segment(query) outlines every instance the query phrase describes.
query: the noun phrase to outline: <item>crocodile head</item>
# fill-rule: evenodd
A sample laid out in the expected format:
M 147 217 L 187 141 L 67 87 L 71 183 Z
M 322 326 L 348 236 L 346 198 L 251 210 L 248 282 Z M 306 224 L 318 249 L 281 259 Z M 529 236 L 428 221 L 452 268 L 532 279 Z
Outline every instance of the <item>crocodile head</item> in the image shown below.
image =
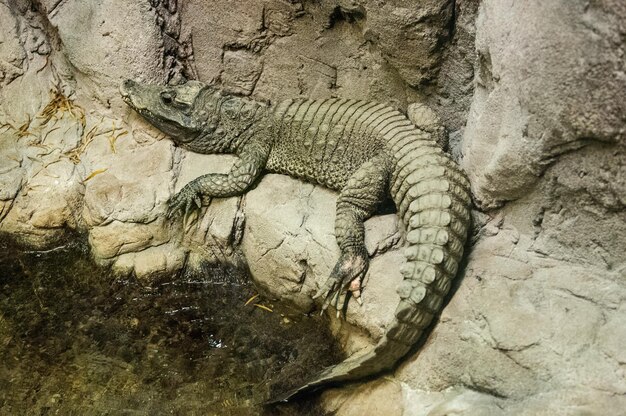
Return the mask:
M 206 101 L 205 97 L 215 93 L 213 88 L 198 81 L 191 81 L 179 86 L 164 86 L 143 84 L 130 80 L 125 80 L 120 87 L 120 92 L 125 102 L 153 125 L 168 135 L 175 142 L 182 145 L 193 141 L 210 126 L 209 114 L 204 103 Z
M 267 110 L 266 104 L 225 93 L 214 87 L 197 81 L 191 81 L 179 86 L 164 86 L 141 84 L 128 79 L 120 86 L 120 92 L 125 102 L 156 127 L 165 133 L 177 144 L 189 150 L 200 153 L 228 153 L 234 151 L 238 138 L 246 131 L 250 132 L 250 128 Z

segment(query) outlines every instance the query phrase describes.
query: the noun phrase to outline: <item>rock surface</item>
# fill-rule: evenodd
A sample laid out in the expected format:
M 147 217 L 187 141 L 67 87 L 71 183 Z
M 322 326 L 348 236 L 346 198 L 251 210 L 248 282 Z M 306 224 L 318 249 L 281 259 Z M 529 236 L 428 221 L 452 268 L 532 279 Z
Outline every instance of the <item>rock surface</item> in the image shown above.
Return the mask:
M 474 228 L 466 262 L 453 296 L 423 347 L 408 357 L 393 373 L 369 382 L 328 390 L 321 395 L 325 407 L 339 416 L 382 413 L 391 415 L 616 414 L 626 407 L 626 306 L 626 67 L 626 8 L 619 0 L 506 2 L 489 0 L 425 1 L 324 0 L 320 2 L 159 0 L 87 2 L 0 0 L 0 232 L 10 233 L 35 249 L 51 249 L 76 232 L 87 234 L 94 258 L 120 272 L 146 279 L 201 261 L 246 262 L 260 290 L 269 298 L 278 298 L 302 314 L 315 309 L 311 296 L 328 275 L 338 255 L 333 233 L 335 195 L 327 190 L 278 175 L 267 175 L 245 197 L 207 201 L 199 219 L 185 223 L 164 221 L 165 201 L 188 181 L 202 174 L 227 170 L 233 158 L 192 154 L 177 148 L 123 104 L 116 89 L 123 78 L 175 83 L 186 77 L 213 81 L 230 91 L 272 101 L 300 96 L 315 98 L 336 96 L 384 101 L 400 109 L 414 111 L 413 101 L 426 103 L 439 115 L 449 133 L 449 150 L 468 172 L 475 197 Z M 396 306 L 402 243 L 394 214 L 379 216 L 367 221 L 367 245 L 373 260 L 365 282 L 363 307 L 351 301 L 346 321 L 330 319 L 331 326 L 348 353 L 369 346 L 381 335 Z
M 503 2 L 489 1 L 483 3 L 477 20 L 476 49 L 478 55 L 476 87 L 464 140 L 464 163 L 472 179 L 477 200 L 483 206 L 492 207 L 504 201 L 516 199 L 527 193 L 544 171 L 564 154 L 579 151 L 585 147 L 609 144 L 623 146 L 626 135 L 624 124 L 626 111 L 626 78 L 624 74 L 624 21 L 626 11 L 622 2 L 606 1 L 595 3 L 558 1 L 550 2 L 533 1 L 513 4 Z

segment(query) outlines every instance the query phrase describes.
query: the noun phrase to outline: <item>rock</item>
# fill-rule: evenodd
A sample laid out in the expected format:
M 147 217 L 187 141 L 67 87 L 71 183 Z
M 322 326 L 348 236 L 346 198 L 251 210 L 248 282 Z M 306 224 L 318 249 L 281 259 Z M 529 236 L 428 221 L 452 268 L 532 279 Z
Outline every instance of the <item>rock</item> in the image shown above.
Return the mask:
M 122 275 L 128 275 L 132 273 L 139 279 L 148 282 L 158 277 L 169 275 L 181 269 L 185 260 L 185 251 L 178 246 L 171 244 L 164 244 L 147 248 L 141 251 L 134 251 L 122 254 L 116 257 L 112 267 L 114 271 Z
M 488 416 L 501 414 L 503 400 L 492 396 L 461 387 L 448 389 L 441 391 L 422 391 L 410 389 L 406 384 L 387 379 L 383 381 L 378 381 L 351 389 L 332 389 L 322 394 L 328 409 L 343 415 L 376 414 L 384 414 L 408 416 L 420 416 L 471 415 Z
M 323 394 L 329 411 L 348 416 L 369 415 L 382 414 L 392 416 L 401 416 L 406 414 L 402 397 L 402 388 L 399 384 L 385 380 L 379 380 L 373 384 L 371 388 L 363 389 L 351 390 L 349 394 L 343 394 L 341 389 L 331 390 Z
M 222 80 L 226 89 L 236 94 L 249 95 L 252 93 L 261 74 L 263 69 L 263 62 L 259 56 L 246 51 L 225 51 L 223 58 L 224 66 L 224 72 Z
M 590 5 L 583 1 L 528 2 L 511 5 L 495 1 L 483 3 L 477 23 L 476 47 L 478 52 L 476 87 L 464 140 L 464 164 L 471 178 L 475 195 L 482 206 L 491 207 L 522 196 L 535 184 L 546 168 L 564 154 L 578 151 L 592 143 L 611 144 L 624 143 L 625 135 L 624 125 L 626 80 L 622 70 L 624 46 L 620 39 L 626 12 L 618 2 Z
M 388 63 L 395 68 L 407 84 L 414 87 L 433 79 L 436 75 L 441 56 L 442 49 L 438 46 L 444 42 L 449 35 L 450 21 L 452 17 L 452 1 L 425 1 L 419 3 L 418 7 L 400 2 L 389 2 L 385 3 L 367 2 L 365 6 L 366 18 L 363 31 L 365 39 L 377 45 Z
M 247 261 L 252 277 L 259 288 L 268 296 L 279 299 L 299 312 L 308 313 L 316 306 L 311 298 L 326 281 L 340 254 L 334 235 L 334 213 L 336 201 L 336 193 L 280 175 L 266 175 L 255 189 L 245 195 L 245 227 L 241 250 Z M 388 323 L 392 320 L 399 298 L 395 289 L 402 280 L 398 265 L 403 264 L 404 259 L 401 252 L 393 249 L 399 240 L 395 215 L 375 216 L 366 222 L 366 231 L 368 251 L 376 256 L 372 259 L 368 273 L 364 279 L 363 306 L 354 301 L 349 302 L 347 313 L 347 323 L 368 334 L 373 339 L 379 339 Z M 346 328 L 336 327 L 338 331 L 346 332 Z M 264 202 L 273 201 L 272 206 Z
M 311 311 L 313 304 L 311 296 L 315 294 L 319 282 L 325 278 L 334 265 L 334 261 L 338 256 L 338 249 L 334 240 L 334 216 L 327 214 L 334 211 L 334 197 L 332 193 L 309 184 L 302 184 L 282 175 L 267 175 L 255 189 L 245 195 L 245 229 L 241 249 L 248 262 L 252 276 L 259 287 L 272 296 L 285 301 L 297 310 L 305 313 Z M 268 205 L 264 201 L 270 200 L 274 203 Z
M 100 100 L 105 103 L 112 100 L 118 103 L 118 109 L 123 108 L 118 92 L 118 86 L 122 80 L 129 78 L 139 79 L 145 82 L 162 82 L 165 76 L 162 64 L 163 54 L 162 50 L 163 38 L 161 31 L 156 22 L 155 11 L 150 7 L 149 2 L 141 2 L 134 4 L 117 0 L 104 0 L 91 3 L 58 3 L 48 10 L 50 22 L 57 30 L 67 58 L 76 69 L 75 75 L 88 78 L 84 81 L 96 84 L 89 98 Z M 120 25 L 116 16 L 124 16 L 124 24 Z
M 3 209 L 0 214 L 3 219 L 0 225 L 0 230 L 15 234 L 24 243 L 40 249 L 44 249 L 56 246 L 67 231 L 76 229 L 78 222 L 76 207 L 80 206 L 82 186 L 75 165 L 69 160 L 60 156 L 66 142 L 75 142 L 80 130 L 75 123 L 59 118 L 57 129 L 64 129 L 68 141 L 57 141 L 52 136 L 54 131 L 51 127 L 38 124 L 37 120 L 32 120 L 30 124 L 26 123 L 16 130 L 11 127 L 2 136 L 5 148 L 3 160 L 4 171 L 0 175 L 0 182 L 5 183 L 3 194 Z
M 534 400 L 541 394 L 571 389 L 583 391 L 585 395 L 593 395 L 593 391 L 606 389 L 620 393 L 626 388 L 619 370 L 598 378 L 598 374 L 615 365 L 613 360 L 600 352 L 606 348 L 596 334 L 610 321 L 621 314 L 616 308 L 625 293 L 623 279 L 607 271 L 544 258 L 529 250 L 533 241 L 505 224 L 498 234 L 481 240 L 470 252 L 467 267 L 460 287 L 444 310 L 439 323 L 419 354 L 401 365 L 395 377 L 414 390 L 435 391 L 461 385 L 490 393 L 495 398 L 505 397 L 512 400 L 500 404 L 513 414 L 516 400 Z M 622 399 L 616 396 L 611 405 L 618 409 Z M 623 335 L 614 334 L 617 340 Z
M 16 78 L 24 73 L 23 63 L 26 58 L 26 54 L 19 38 L 18 27 L 18 23 L 9 6 L 1 2 L 0 7 L 0 25 L 3 29 L 0 35 L 0 85 L 8 84 Z
M 0 220 L 4 218 L 8 212 L 9 207 L 21 189 L 24 175 L 24 170 L 22 166 L 23 158 L 17 139 L 13 134 L 5 133 L 0 134 L 0 202 L 4 208 L 0 210 Z
M 114 221 L 142 223 L 149 223 L 162 216 L 165 209 L 165 203 L 170 194 L 169 182 L 173 180 L 172 168 L 173 164 L 171 144 L 163 141 L 137 146 L 131 151 L 120 151 L 114 154 L 110 150 L 108 141 L 102 139 L 99 150 L 94 146 L 85 154 L 82 166 L 89 167 L 84 171 L 85 179 L 96 172 L 100 172 L 85 182 L 85 203 L 83 209 L 83 217 L 89 227 L 97 226 Z
M 225 0 L 207 2 L 200 0 L 191 0 L 183 3 L 182 10 L 182 19 L 185 23 L 184 31 L 187 31 L 194 41 L 193 48 L 195 63 L 199 76 L 199 80 L 210 81 L 217 78 L 223 68 L 224 61 L 223 56 L 226 43 L 238 43 L 244 44 L 255 37 L 262 24 L 263 4 L 258 2 L 239 2 L 235 3 Z
M 191 1 L 184 4 L 182 12 L 186 28 L 194 40 L 194 56 L 200 80 L 217 82 L 225 86 L 262 99 L 275 101 L 301 95 L 313 98 L 324 98 L 330 95 L 351 98 L 387 101 L 398 107 L 403 107 L 415 95 L 389 65 L 387 58 L 377 49 L 373 50 L 366 45 L 378 43 L 365 38 L 363 25 L 366 20 L 361 5 L 350 7 L 331 1 L 309 3 L 272 1 L 261 3 L 236 3 L 221 1 L 207 2 Z M 384 38 L 398 49 L 413 50 L 421 40 L 395 39 L 402 33 L 394 33 Z M 425 46 L 430 47 L 436 36 L 430 36 L 412 56 L 413 61 L 422 58 Z M 408 73 L 421 73 L 415 62 L 396 62 Z M 414 23 L 416 32 L 429 31 L 430 24 Z M 381 22 L 375 30 L 388 32 L 396 29 Z M 423 11 L 424 15 L 436 14 L 429 5 Z M 425 61 L 439 59 L 440 51 L 434 51 L 435 58 L 424 57 Z M 442 31 L 437 22 L 433 22 L 433 33 Z M 371 14 L 379 13 L 373 4 Z M 417 19 L 419 11 L 411 15 Z M 428 76 L 435 74 L 433 69 Z M 402 20 L 399 13 L 397 19 Z
M 163 220 L 158 220 L 149 224 L 117 221 L 110 222 L 106 225 L 91 228 L 89 232 L 89 242 L 96 258 L 103 260 L 111 259 L 122 254 L 141 251 L 149 247 L 161 245 L 169 241 L 170 237 L 167 229 L 163 225 Z

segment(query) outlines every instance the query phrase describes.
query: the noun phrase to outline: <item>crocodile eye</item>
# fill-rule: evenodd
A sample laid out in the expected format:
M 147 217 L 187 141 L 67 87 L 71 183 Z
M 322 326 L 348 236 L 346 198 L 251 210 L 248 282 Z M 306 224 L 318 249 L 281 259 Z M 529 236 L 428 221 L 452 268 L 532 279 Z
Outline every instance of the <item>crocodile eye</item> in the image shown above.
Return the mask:
M 161 99 L 164 104 L 168 105 L 172 104 L 173 101 L 176 95 L 175 92 L 171 91 L 162 91 L 160 95 Z

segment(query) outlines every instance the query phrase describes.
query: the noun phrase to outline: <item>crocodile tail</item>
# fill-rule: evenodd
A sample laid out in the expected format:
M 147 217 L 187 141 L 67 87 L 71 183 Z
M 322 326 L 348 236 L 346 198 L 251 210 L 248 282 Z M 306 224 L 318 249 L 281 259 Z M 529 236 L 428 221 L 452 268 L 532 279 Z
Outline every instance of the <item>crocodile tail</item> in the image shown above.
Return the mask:
M 397 290 L 401 299 L 395 313 L 395 318 L 388 326 L 384 335 L 374 348 L 362 354 L 356 354 L 335 366 L 329 367 L 309 382 L 291 391 L 273 402 L 284 401 L 303 391 L 309 391 L 326 384 L 359 379 L 390 369 L 415 345 L 440 309 L 449 290 L 463 253 L 469 222 L 470 189 L 467 178 L 457 165 L 445 154 L 428 133 L 414 128 L 407 128 L 404 122 L 386 133 L 387 149 L 393 160 L 390 191 L 406 230 L 406 263 L 401 269 L 403 281 Z
M 378 356 L 390 356 L 384 361 L 391 361 L 393 356 L 398 358 L 416 344 L 434 318 L 440 311 L 462 258 L 470 221 L 471 194 L 469 181 L 461 169 L 428 135 L 419 131 L 389 138 L 388 144 L 395 161 L 395 166 L 391 176 L 390 191 L 405 228 L 405 255 L 407 262 L 399 269 L 404 279 L 397 290 L 400 300 L 395 312 L 395 318 L 389 326 L 379 345 L 389 345 Z

